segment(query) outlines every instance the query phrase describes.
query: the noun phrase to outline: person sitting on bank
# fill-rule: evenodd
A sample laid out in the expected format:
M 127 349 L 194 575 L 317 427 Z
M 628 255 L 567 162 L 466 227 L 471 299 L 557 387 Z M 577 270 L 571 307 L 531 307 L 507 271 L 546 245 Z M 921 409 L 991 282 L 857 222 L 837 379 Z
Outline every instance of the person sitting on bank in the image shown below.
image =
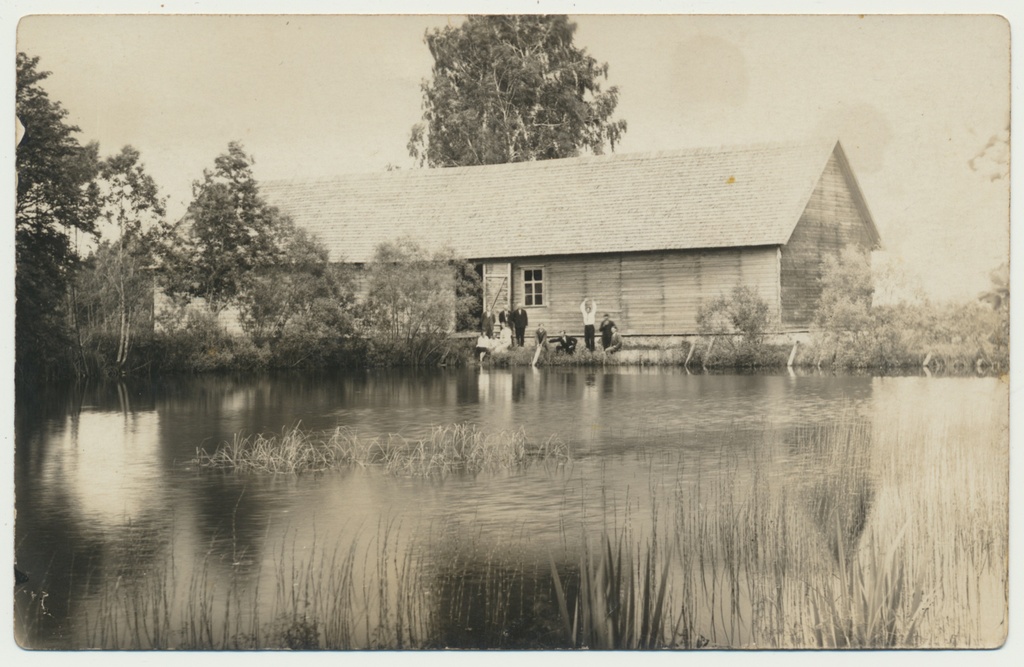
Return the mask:
M 495 337 L 488 337 L 482 333 L 478 338 L 476 347 L 476 351 L 479 356 L 479 361 L 482 363 L 485 357 L 490 354 L 507 351 L 511 346 L 511 334 L 509 328 L 499 326 L 499 334 Z
M 611 345 L 611 329 L 616 326 L 615 322 L 611 320 L 609 314 L 605 313 L 599 327 L 601 338 L 602 348 L 605 349 Z
M 483 332 L 481 332 L 476 343 L 475 351 L 477 354 L 481 364 L 488 353 L 489 354 L 492 350 L 492 344 L 494 341 Z
M 570 355 L 574 353 L 578 343 L 578 339 L 576 337 L 568 336 L 563 329 L 558 337 L 551 339 L 551 342 L 557 346 L 556 351 Z
M 512 345 L 512 334 L 510 326 L 500 326 L 496 345 L 494 345 L 493 351 L 498 352 L 508 351 Z
M 610 344 L 605 349 L 606 354 L 612 354 L 618 351 L 622 348 L 623 342 L 622 338 L 618 331 L 617 327 L 613 326 L 611 330 Z

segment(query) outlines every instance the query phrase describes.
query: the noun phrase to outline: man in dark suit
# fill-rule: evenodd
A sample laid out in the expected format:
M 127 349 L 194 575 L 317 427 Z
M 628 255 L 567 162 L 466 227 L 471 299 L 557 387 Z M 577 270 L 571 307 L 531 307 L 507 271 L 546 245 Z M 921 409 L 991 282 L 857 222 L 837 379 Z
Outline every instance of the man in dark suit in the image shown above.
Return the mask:
M 517 346 L 522 347 L 524 346 L 525 331 L 528 325 L 528 316 L 527 311 L 519 303 L 516 307 L 512 312 L 510 316 L 510 321 L 514 331 L 514 337 Z
M 484 313 L 481 320 L 481 330 L 484 335 L 489 338 L 493 338 L 494 334 L 495 317 L 493 313 L 489 308 Z
M 572 355 L 577 347 L 578 341 L 577 337 L 570 336 L 563 330 L 558 337 L 551 339 L 551 342 L 557 345 L 557 350 L 568 355 Z

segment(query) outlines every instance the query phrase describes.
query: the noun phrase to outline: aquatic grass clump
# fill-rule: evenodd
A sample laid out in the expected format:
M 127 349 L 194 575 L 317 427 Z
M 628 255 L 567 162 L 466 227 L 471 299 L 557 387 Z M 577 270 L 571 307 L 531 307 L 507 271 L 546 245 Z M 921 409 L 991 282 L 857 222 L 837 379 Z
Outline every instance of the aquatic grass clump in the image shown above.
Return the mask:
M 230 443 L 224 443 L 212 453 L 197 447 L 196 456 L 189 462 L 192 466 L 235 470 L 239 472 L 292 473 L 326 471 L 342 465 L 359 461 L 371 462 L 380 457 L 380 453 L 373 450 L 368 442 L 360 441 L 353 433 L 340 428 L 329 434 L 304 430 L 297 424 L 289 429 L 283 429 L 280 436 L 259 434 L 247 435 L 236 433 Z
M 579 590 L 570 610 L 566 589 L 563 585 L 555 563 L 551 560 L 551 573 L 568 646 L 598 649 L 649 649 L 667 647 L 668 637 L 674 637 L 679 628 L 667 633 L 664 627 L 668 617 L 666 599 L 670 563 L 668 559 L 658 569 L 655 545 L 649 544 L 644 554 L 634 561 L 631 544 L 624 545 L 624 537 L 621 533 L 614 548 L 609 533 L 602 534 L 601 545 L 594 550 L 585 543 L 580 557 Z
M 920 578 L 912 580 L 907 576 L 906 553 L 901 544 L 906 528 L 906 524 L 883 554 L 876 535 L 872 535 L 863 549 L 850 556 L 842 551 L 843 539 L 837 539 L 840 549 L 837 576 L 822 588 L 813 588 L 808 592 L 814 619 L 814 635 L 818 648 L 905 648 L 915 645 L 917 629 L 924 612 L 924 589 Z
M 390 474 L 427 476 L 457 472 L 478 472 L 488 470 L 517 469 L 536 462 L 568 463 L 570 455 L 567 445 L 553 436 L 538 442 L 530 440 L 523 430 L 484 433 L 476 425 L 464 423 L 435 427 L 428 438 L 415 440 L 396 435 L 366 439 L 341 426 L 332 432 L 307 431 L 297 425 L 276 436 L 235 434 L 231 443 L 225 443 L 211 454 L 200 448 L 190 463 L 197 467 L 226 469 L 242 472 L 290 473 L 321 472 L 348 466 L 377 466 Z
M 552 461 L 563 463 L 569 461 L 569 451 L 564 442 L 553 436 L 542 442 L 532 442 L 523 429 L 490 433 L 479 430 L 475 425 L 463 423 L 434 428 L 429 439 L 411 441 L 391 436 L 384 447 L 384 467 L 388 473 L 425 476 L 461 471 L 476 472 L 488 470 L 515 469 L 536 461 Z

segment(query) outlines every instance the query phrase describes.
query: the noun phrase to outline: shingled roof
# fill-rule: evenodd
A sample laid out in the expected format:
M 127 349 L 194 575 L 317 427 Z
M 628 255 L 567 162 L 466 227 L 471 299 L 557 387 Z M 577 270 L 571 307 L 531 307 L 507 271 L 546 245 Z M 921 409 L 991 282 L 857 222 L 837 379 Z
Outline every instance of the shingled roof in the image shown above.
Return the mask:
M 378 243 L 409 235 L 431 250 L 447 245 L 462 257 L 477 259 L 613 252 L 776 245 L 786 244 L 832 154 L 837 153 L 844 170 L 850 173 L 837 140 L 802 143 L 705 148 L 643 154 L 624 154 L 475 167 L 407 170 L 348 175 L 327 179 L 264 182 L 263 197 L 320 238 L 330 249 L 332 261 L 369 262 Z

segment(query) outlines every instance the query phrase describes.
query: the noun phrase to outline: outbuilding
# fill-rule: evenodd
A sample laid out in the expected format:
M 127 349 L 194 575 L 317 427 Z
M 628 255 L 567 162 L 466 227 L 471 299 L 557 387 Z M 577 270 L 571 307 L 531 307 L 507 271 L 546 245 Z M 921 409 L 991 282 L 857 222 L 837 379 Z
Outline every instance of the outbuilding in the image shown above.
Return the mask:
M 623 154 L 463 168 L 404 170 L 323 179 L 267 182 L 262 189 L 265 198 L 328 245 L 332 260 L 361 264 L 371 261 L 376 245 L 407 235 L 428 248 L 447 247 L 480 267 L 484 285 L 483 301 L 496 310 L 521 304 L 529 311 L 531 324 L 543 322 L 549 331 L 583 329 L 579 306 L 584 297 L 595 299 L 599 314 L 609 313 L 624 334 L 649 336 L 693 334 L 697 331 L 696 317 L 700 304 L 743 285 L 755 290 L 769 305 L 782 333 L 807 330 L 821 290 L 819 283 L 826 257 L 851 244 L 867 250 L 880 248 L 879 234 L 840 143 L 834 140 L 692 149 L 643 154 Z

